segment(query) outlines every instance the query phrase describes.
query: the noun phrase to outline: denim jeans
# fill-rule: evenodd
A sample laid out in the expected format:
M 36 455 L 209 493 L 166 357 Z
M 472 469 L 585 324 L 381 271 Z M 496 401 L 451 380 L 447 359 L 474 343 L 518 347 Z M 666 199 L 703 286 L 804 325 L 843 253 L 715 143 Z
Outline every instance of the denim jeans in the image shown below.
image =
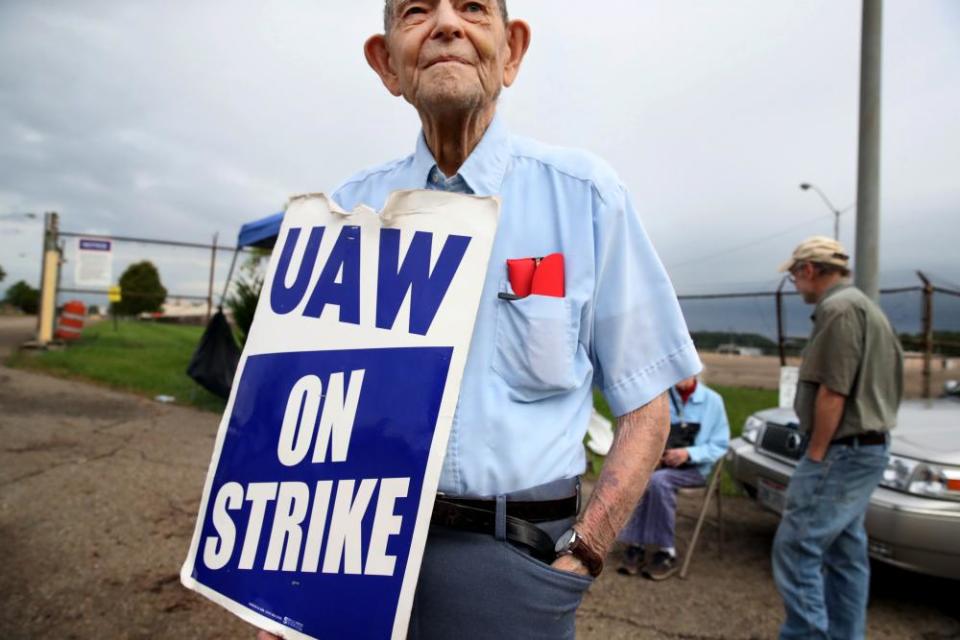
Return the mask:
M 871 494 L 880 481 L 888 459 L 888 444 L 859 446 L 833 445 L 822 462 L 816 462 L 804 457 L 795 470 L 787 489 L 784 513 L 775 537 L 772 556 L 774 580 L 784 601 L 786 618 L 780 632 L 781 639 L 804 638 L 856 639 L 864 637 L 869 583 L 869 563 L 864 518 Z

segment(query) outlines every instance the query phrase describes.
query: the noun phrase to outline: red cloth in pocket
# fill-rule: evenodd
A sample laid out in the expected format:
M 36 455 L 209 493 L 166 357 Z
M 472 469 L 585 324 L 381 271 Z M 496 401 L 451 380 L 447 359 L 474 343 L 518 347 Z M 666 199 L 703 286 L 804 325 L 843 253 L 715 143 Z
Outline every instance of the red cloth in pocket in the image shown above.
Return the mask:
M 541 258 L 532 258 L 510 259 L 506 261 L 509 281 L 514 294 L 522 299 L 532 294 L 559 297 L 563 297 L 565 293 L 564 272 L 564 261 L 562 253 L 555 253 Z
M 509 281 L 514 294 L 519 297 L 527 297 L 530 293 L 531 287 L 536 266 L 536 262 L 534 258 L 523 258 L 519 259 L 509 259 L 506 261 Z
M 530 294 L 558 297 L 564 297 L 565 293 L 564 270 L 564 261 L 562 253 L 554 253 L 542 258 L 536 266 L 530 290 Z

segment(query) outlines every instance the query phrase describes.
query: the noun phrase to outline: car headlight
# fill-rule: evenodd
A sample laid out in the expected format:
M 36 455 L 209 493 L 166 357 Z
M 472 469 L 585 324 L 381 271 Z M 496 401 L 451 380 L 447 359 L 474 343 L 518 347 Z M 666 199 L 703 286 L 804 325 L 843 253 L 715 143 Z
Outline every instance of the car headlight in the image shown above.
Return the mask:
M 760 431 L 765 425 L 765 421 L 755 416 L 749 416 L 745 422 L 742 431 L 741 436 L 745 441 L 756 444 Z
M 912 459 L 891 455 L 880 484 L 885 487 L 920 496 L 960 501 L 960 468 L 949 467 L 917 461 Z
M 919 463 L 910 459 L 891 455 L 883 474 L 880 484 L 886 487 L 902 491 L 908 491 L 912 475 Z

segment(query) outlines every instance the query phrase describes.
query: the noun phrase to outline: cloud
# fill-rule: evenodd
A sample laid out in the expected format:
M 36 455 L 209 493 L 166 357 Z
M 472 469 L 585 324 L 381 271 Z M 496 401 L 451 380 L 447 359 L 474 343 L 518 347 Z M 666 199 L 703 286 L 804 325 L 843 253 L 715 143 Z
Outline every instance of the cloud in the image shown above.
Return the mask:
M 362 59 L 361 42 L 379 26 L 379 0 L 335 4 L 303 0 L 269 4 L 200 2 L 138 3 L 6 0 L 0 12 L 0 212 L 58 210 L 64 229 L 208 242 L 216 231 L 228 243 L 242 223 L 278 211 L 290 194 L 331 189 L 356 169 L 410 153 L 419 125 L 412 108 L 387 93 Z M 518 83 L 504 94 L 502 108 L 513 131 L 555 143 L 588 148 L 610 161 L 629 188 L 679 291 L 694 293 L 761 286 L 777 281 L 773 268 L 805 235 L 832 231 L 830 214 L 813 194 L 798 190 L 799 181 L 815 181 L 840 207 L 856 200 L 859 5 L 818 0 L 804 3 L 613 1 L 558 12 L 556 0 L 525 0 L 510 9 L 533 25 L 534 39 Z M 953 0 L 885 4 L 881 258 L 885 279 L 902 280 L 919 267 L 960 282 L 960 267 L 952 256 L 960 241 L 958 167 L 960 163 L 960 85 L 960 14 Z M 13 279 L 38 280 L 40 238 L 35 225 L 14 229 L 0 219 L 0 261 Z M 205 277 L 180 266 L 169 275 L 195 288 Z M 854 214 L 844 216 L 840 238 L 853 245 Z M 139 255 L 166 261 L 165 253 L 138 247 Z

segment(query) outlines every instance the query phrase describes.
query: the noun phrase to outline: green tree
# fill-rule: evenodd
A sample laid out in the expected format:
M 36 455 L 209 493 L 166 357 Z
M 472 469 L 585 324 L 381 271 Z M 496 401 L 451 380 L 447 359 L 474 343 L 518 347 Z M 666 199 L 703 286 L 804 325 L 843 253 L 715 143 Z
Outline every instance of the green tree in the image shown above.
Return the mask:
M 241 346 L 245 343 L 252 322 L 263 284 L 262 262 L 269 254 L 268 250 L 254 249 L 254 253 L 248 256 L 242 265 L 234 286 L 234 293 L 226 299 L 226 305 L 231 312 Z
M 32 287 L 22 280 L 9 287 L 6 292 L 4 302 L 20 309 L 27 314 L 36 314 L 39 306 L 39 290 Z
M 1 265 L 0 268 L 0 282 L 1 282 L 5 279 L 6 273 L 2 267 Z
M 161 283 L 158 271 L 155 265 L 149 261 L 143 261 L 129 265 L 118 280 L 121 291 L 122 301 L 113 304 L 114 311 L 119 315 L 136 315 L 143 312 L 159 311 L 167 295 L 167 291 Z

